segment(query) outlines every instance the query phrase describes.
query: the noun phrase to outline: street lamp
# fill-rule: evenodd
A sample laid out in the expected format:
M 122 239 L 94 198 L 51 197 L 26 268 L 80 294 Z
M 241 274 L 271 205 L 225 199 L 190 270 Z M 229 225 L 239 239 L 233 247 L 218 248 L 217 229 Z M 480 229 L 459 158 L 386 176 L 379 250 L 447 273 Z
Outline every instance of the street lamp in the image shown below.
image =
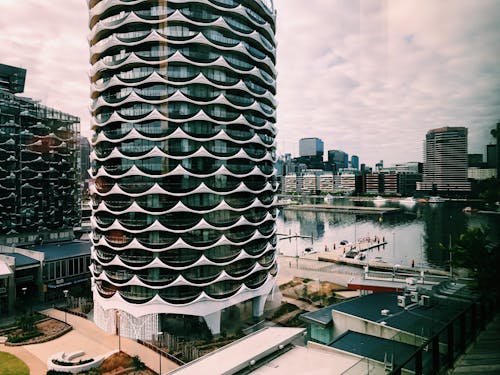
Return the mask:
M 161 353 L 160 338 L 160 334 L 161 336 L 163 332 L 159 331 L 161 332 L 158 332 L 158 344 L 159 360 L 159 375 L 161 375 L 161 363 L 162 357 Z
M 65 289 L 64 291 L 63 289 L 63 293 L 66 300 L 66 304 L 64 312 L 65 312 L 64 318 L 65 323 L 67 323 L 67 317 L 68 301 L 68 296 L 69 290 Z
M 26 287 L 22 287 L 21 290 L 22 290 L 24 303 L 28 303 L 26 302 L 28 301 L 26 297 L 27 291 L 28 288 Z

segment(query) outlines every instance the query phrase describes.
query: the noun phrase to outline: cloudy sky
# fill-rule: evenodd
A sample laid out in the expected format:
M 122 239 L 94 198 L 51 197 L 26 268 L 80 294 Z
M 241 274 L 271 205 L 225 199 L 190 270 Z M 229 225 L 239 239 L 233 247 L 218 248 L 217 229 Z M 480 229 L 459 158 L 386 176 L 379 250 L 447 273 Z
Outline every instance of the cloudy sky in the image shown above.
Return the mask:
M 320 137 L 325 143 L 325 149 L 340 149 L 360 156 L 360 160 L 370 165 L 383 158 L 385 165 L 397 162 L 422 160 L 422 143 L 427 130 L 443 126 L 465 126 L 469 128 L 469 152 L 485 153 L 485 144 L 492 142 L 489 131 L 500 118 L 500 0 L 275 0 L 278 16 L 278 128 L 278 153 L 298 154 L 298 140 L 303 137 Z M 43 103 L 81 117 L 83 134 L 89 136 L 87 16 L 86 0 L 0 0 L 0 62 L 25 67 L 28 71 L 25 96 L 41 99 Z

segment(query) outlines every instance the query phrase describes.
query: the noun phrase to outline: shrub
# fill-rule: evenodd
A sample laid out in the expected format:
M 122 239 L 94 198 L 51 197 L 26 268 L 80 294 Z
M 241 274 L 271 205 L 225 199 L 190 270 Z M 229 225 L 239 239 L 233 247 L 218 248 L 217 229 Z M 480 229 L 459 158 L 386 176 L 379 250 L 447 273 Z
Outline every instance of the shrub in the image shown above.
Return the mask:
M 134 355 L 136 356 L 132 357 L 133 365 L 134 369 L 137 370 L 141 370 L 145 369 L 146 366 L 145 365 L 140 359 L 138 355 Z
M 83 359 L 77 362 L 70 362 L 62 361 L 55 359 L 52 360 L 53 363 L 62 366 L 70 366 L 81 365 L 92 362 L 94 360 L 91 358 L 87 359 Z
M 43 335 L 43 333 L 37 331 L 34 331 L 23 334 L 9 337 L 8 340 L 9 342 L 14 343 L 18 343 Z

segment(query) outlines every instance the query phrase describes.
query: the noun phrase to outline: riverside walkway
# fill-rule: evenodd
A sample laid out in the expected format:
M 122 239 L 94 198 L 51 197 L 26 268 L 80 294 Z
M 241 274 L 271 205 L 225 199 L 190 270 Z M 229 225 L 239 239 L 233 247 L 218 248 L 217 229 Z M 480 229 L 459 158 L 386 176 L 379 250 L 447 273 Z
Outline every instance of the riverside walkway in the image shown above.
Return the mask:
M 494 319 L 489 323 L 484 331 L 480 333 L 475 342 L 469 348 L 464 355 L 459 358 L 455 364 L 454 369 L 448 373 L 452 375 L 489 375 L 500 374 L 500 313 L 497 313 Z
M 299 205 L 287 205 L 282 208 L 285 210 L 306 211 L 327 212 L 353 213 L 356 214 L 374 214 L 379 215 L 397 212 L 401 210 L 400 208 L 386 207 L 373 207 L 351 206 L 338 205 L 322 204 L 303 204 Z
M 349 265 L 356 267 L 364 267 L 368 265 L 370 269 L 373 269 L 387 271 L 392 271 L 396 270 L 400 272 L 407 272 L 417 276 L 423 272 L 426 275 L 433 275 L 445 277 L 449 276 L 450 273 L 442 270 L 426 268 L 425 269 L 410 267 L 412 266 L 398 265 L 373 260 L 367 261 L 348 258 L 344 256 L 331 253 L 322 253 L 317 256 L 318 261 Z

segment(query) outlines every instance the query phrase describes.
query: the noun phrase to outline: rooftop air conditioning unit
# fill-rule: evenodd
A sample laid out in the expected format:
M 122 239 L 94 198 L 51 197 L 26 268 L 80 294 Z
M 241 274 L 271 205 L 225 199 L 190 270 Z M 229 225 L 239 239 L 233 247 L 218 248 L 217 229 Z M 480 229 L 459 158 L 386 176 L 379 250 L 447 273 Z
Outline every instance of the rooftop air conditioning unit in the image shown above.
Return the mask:
M 410 296 L 408 295 L 398 295 L 397 298 L 398 300 L 397 305 L 400 307 L 404 308 L 410 304 Z
M 382 309 L 381 311 L 381 315 L 385 316 L 389 316 L 390 312 L 390 310 L 388 309 Z
M 419 295 L 418 291 L 411 291 L 410 294 L 410 298 L 412 303 L 418 303 L 419 301 Z
M 420 305 L 425 306 L 427 307 L 431 305 L 431 297 L 426 295 L 421 295 L 420 300 Z
M 405 279 L 406 284 L 411 285 L 415 285 L 416 283 L 416 279 L 411 277 Z

